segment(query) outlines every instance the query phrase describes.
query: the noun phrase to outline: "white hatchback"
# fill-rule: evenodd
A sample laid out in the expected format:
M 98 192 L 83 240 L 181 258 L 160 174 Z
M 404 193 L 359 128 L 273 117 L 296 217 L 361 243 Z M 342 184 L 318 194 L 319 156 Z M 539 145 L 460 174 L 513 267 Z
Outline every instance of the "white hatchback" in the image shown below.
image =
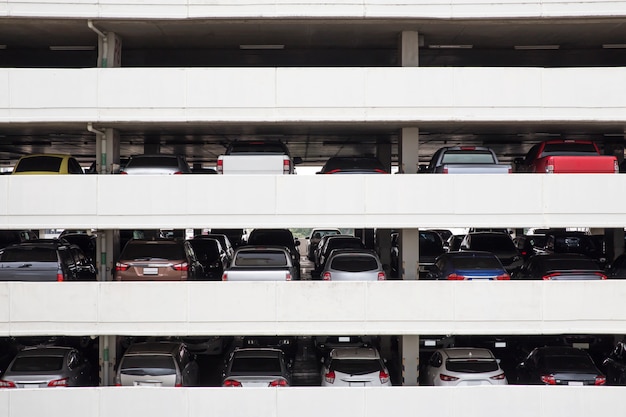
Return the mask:
M 489 349 L 482 348 L 461 347 L 457 348 L 444 348 L 436 350 L 428 361 L 427 369 L 426 384 L 438 386 L 448 386 L 493 385 L 504 385 L 508 384 L 504 371 L 501 369 L 499 361 Z
M 339 348 L 333 349 L 325 360 L 322 369 L 322 386 L 338 387 L 353 386 L 363 387 L 368 386 L 391 386 L 390 375 L 388 370 L 378 351 L 374 348 Z

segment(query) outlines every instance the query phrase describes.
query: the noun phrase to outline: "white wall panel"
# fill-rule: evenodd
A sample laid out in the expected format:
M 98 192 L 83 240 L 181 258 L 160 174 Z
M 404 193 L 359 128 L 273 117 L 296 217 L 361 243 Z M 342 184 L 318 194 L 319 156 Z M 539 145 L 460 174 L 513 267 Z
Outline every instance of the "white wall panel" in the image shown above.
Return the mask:
M 626 68 L 558 69 L 523 68 L 462 68 L 444 69 L 422 68 L 127 68 L 90 69 L 0 69 L 0 80 L 7 79 L 8 100 L 0 100 L 0 123 L 62 121 L 103 123 L 113 127 L 115 123 L 202 122 L 376 122 L 482 121 L 489 122 L 512 121 L 519 122 L 581 120 L 588 122 L 624 121 L 626 113 Z
M 40 283 L 0 282 L 0 298 L 8 302 L 3 305 L 0 336 L 46 334 L 85 335 L 195 335 L 288 334 L 299 335 L 322 334 L 524 334 L 595 333 L 623 334 L 626 323 L 626 311 L 621 307 L 626 291 L 626 280 L 589 282 L 546 282 L 540 281 L 464 282 L 404 281 L 336 283 L 319 281 L 242 283 L 220 282 L 146 282 Z
M 525 2 L 518 0 L 508 0 L 495 2 L 487 0 L 457 0 L 453 1 L 431 0 L 427 2 L 392 0 L 368 0 L 364 1 L 346 0 L 329 2 L 325 0 L 309 0 L 300 2 L 292 0 L 235 0 L 221 1 L 199 0 L 127 0 L 9 0 L 0 3 L 0 11 L 5 15 L 17 17 L 73 17 L 96 18 L 201 18 L 205 17 L 226 18 L 239 17 L 244 18 L 267 17 L 309 17 L 394 18 L 417 17 L 447 18 L 506 17 L 611 16 L 626 13 L 626 5 L 622 0 L 606 1 L 576 1 L 568 2 L 561 0 L 547 1 L 537 0 Z

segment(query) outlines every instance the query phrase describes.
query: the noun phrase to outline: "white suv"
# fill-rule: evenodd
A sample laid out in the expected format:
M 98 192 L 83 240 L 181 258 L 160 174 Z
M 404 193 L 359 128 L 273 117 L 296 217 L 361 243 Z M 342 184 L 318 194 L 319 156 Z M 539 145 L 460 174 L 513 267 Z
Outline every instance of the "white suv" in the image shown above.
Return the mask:
M 322 370 L 322 386 L 329 386 L 333 387 L 342 386 L 357 386 L 361 387 L 368 386 L 391 386 L 390 375 L 388 370 L 378 351 L 374 348 L 362 348 L 339 348 L 333 349 L 328 357 L 324 362 Z

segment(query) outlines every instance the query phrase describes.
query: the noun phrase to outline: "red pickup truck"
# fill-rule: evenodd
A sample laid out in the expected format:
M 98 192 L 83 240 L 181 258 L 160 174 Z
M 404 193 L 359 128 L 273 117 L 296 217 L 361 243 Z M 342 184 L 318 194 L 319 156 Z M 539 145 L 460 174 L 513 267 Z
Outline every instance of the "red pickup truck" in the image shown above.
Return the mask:
M 551 173 L 619 173 L 619 166 L 616 156 L 602 155 L 598 147 L 593 141 L 585 140 L 548 140 L 535 145 L 530 149 L 525 158 L 519 158 L 515 160 L 516 172 Z

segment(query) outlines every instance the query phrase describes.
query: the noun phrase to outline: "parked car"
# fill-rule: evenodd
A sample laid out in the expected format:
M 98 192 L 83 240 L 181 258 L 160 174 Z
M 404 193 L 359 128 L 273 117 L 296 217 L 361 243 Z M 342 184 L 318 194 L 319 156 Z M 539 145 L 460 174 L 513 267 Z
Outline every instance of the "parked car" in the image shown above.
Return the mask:
M 323 360 L 322 373 L 322 386 L 333 387 L 360 386 L 358 387 L 373 386 L 391 386 L 390 374 L 377 349 L 371 348 L 358 347 L 356 348 L 341 348 L 333 349 L 327 358 Z
M 241 340 L 241 348 L 269 348 L 280 349 L 285 355 L 285 360 L 289 368 L 292 365 L 298 350 L 297 336 L 285 336 L 281 335 L 275 336 L 262 336 L 256 335 L 254 336 L 243 336 Z
M 119 386 L 140 386 L 171 387 L 198 386 L 199 368 L 194 356 L 190 353 L 184 344 L 179 342 L 163 342 L 143 342 L 131 344 L 121 358 L 117 370 L 115 384 Z
M 94 266 L 96 265 L 97 253 L 97 234 L 75 233 L 62 233 L 59 238 L 66 241 L 70 244 L 78 246 Z
M 588 353 L 580 349 L 564 346 L 548 346 L 533 349 L 525 359 L 516 368 L 517 373 L 516 382 L 520 384 L 555 385 L 605 385 L 606 379 L 597 367 Z
M 222 234 L 227 236 L 233 248 L 236 248 L 246 243 L 246 231 L 243 229 L 216 229 L 210 229 L 210 234 Z
M 508 382 L 504 372 L 500 366 L 500 362 L 489 349 L 469 347 L 456 347 L 452 348 L 447 348 L 437 349 L 430 358 L 426 370 L 426 384 L 437 386 L 463 386 L 486 385 L 506 385 Z
M 120 174 L 131 175 L 164 175 L 187 174 L 191 174 L 192 172 L 190 167 L 183 155 L 161 154 L 144 154 L 131 156 L 125 166 L 120 170 Z
M 205 238 L 196 238 L 188 240 L 198 260 L 202 265 L 202 275 L 201 279 L 205 280 L 218 281 L 222 280 L 222 275 L 224 271 L 229 265 L 229 257 L 225 250 L 222 248 L 221 244 L 217 239 Z
M 326 235 L 321 239 L 315 252 L 314 265 L 312 272 L 313 276 L 318 276 L 323 271 L 330 252 L 335 249 L 365 249 L 365 246 L 360 238 L 350 235 Z
M 291 385 L 291 375 L 283 351 L 279 349 L 267 348 L 237 348 L 230 355 L 223 371 L 222 386 L 227 387 L 286 387 Z
M 8 366 L 0 381 L 0 388 L 43 388 L 89 386 L 98 385 L 97 372 L 91 364 L 79 350 L 70 347 L 46 346 L 39 347 L 26 348 L 19 352 Z
M 239 247 L 235 250 L 235 254 L 230 266 L 226 268 L 222 276 L 222 281 L 286 281 L 297 280 L 300 278 L 299 269 L 294 266 L 290 252 L 285 246 L 273 246 L 247 245 Z
M 11 175 L 22 175 L 77 174 L 84 174 L 84 171 L 77 159 L 70 155 L 64 154 L 34 154 L 21 157 L 16 164 Z
M 167 239 L 144 240 L 132 239 L 126 245 L 115 265 L 114 279 L 118 281 L 171 281 L 194 280 L 200 279 L 203 274 L 203 268 L 196 256 L 190 243 L 186 241 Z
M 427 229 L 433 231 L 434 231 L 439 234 L 441 238 L 444 243 L 453 235 L 452 231 L 447 229 Z
M 184 344 L 189 353 L 193 355 L 221 355 L 227 350 L 232 342 L 233 337 L 227 336 L 182 336 L 177 338 L 179 340 Z
M 479 251 L 460 251 L 444 253 L 437 258 L 426 278 L 440 280 L 509 280 L 510 276 L 497 257 L 493 254 L 489 252 Z
M 596 262 L 584 255 L 575 253 L 554 253 L 552 254 L 539 254 L 530 258 L 514 276 L 514 279 L 531 280 L 602 280 L 607 278 L 602 269 L 598 266 Z
M 461 250 L 483 251 L 487 251 L 492 253 L 498 257 L 502 264 L 510 274 L 519 269 L 523 263 L 523 258 L 513 242 L 512 238 L 508 233 L 494 232 L 470 232 L 465 237 L 461 245 Z
M 9 246 L 0 250 L 0 281 L 96 281 L 97 273 L 96 268 L 78 246 L 70 244 L 62 239 L 37 239 Z
M 216 163 L 216 170 L 218 174 L 241 174 L 260 175 L 295 174 L 295 165 L 302 163 L 302 158 L 297 156 L 292 157 L 286 144 L 279 140 L 235 140 L 230 143 L 223 154 L 218 156 Z
M 350 157 L 339 156 L 329 158 L 321 169 L 317 174 L 389 174 L 389 170 L 382 164 L 379 159 L 375 157 L 360 156 Z
M 318 244 L 323 236 L 330 235 L 338 235 L 342 232 L 338 229 L 312 229 L 310 235 L 306 238 L 308 242 L 307 249 L 307 259 L 314 262 L 315 251 L 317 248 Z
M 546 243 L 546 235 L 541 235 L 530 234 L 528 235 L 521 235 L 514 238 L 513 240 L 516 247 L 520 253 L 524 261 L 527 261 L 531 257 L 537 254 L 544 252 L 543 248 L 545 247 Z
M 606 385 L 626 385 L 626 341 L 622 341 L 617 343 L 609 355 L 603 362 L 602 366 L 606 374 Z
M 557 231 L 553 230 L 546 233 L 546 242 L 543 251 L 547 253 L 576 253 L 583 254 L 595 260 L 599 266 L 603 268 L 607 260 L 602 237 L 593 236 L 585 232 L 560 230 Z
M 443 245 L 443 241 L 437 232 L 430 230 L 419 230 L 419 279 L 427 278 L 428 274 L 434 264 L 436 259 L 446 251 Z
M 450 236 L 446 242 L 444 242 L 444 247 L 447 252 L 452 252 L 459 251 L 461 246 L 461 244 L 465 236 L 466 235 L 462 234 L 460 235 L 454 235 Z
M 626 279 L 626 253 L 622 253 L 624 254 L 619 255 L 616 259 L 607 266 L 605 272 L 607 278 L 612 279 Z
M 313 340 L 316 350 L 321 358 L 327 358 L 332 351 L 336 349 L 351 348 L 374 348 L 378 349 L 380 346 L 380 339 L 378 336 L 360 335 L 330 335 L 322 336 L 318 335 L 313 337 Z
M 299 273 L 300 267 L 300 254 L 298 248 L 300 241 L 294 238 L 292 232 L 288 229 L 253 229 L 248 236 L 247 243 L 249 245 L 267 245 L 271 246 L 276 245 L 287 247 L 291 255 L 293 263 Z
M 500 163 L 494 151 L 488 147 L 464 146 L 452 146 L 441 148 L 435 152 L 424 171 L 431 173 L 452 174 L 506 174 L 511 173 L 512 169 L 510 165 Z
M 386 275 L 382 264 L 376 252 L 370 250 L 354 249 L 334 249 L 329 255 L 324 268 L 321 273 L 321 279 L 327 281 L 381 281 L 386 280 Z
M 223 248 L 227 255 L 228 261 L 226 264 L 228 265 L 232 259 L 234 255 L 234 246 L 227 235 L 223 234 L 213 233 L 209 233 L 205 235 L 200 235 L 194 236 L 194 239 L 214 239 L 218 240 Z
M 31 230 L 0 230 L 0 249 L 13 244 L 16 244 L 32 240 L 39 239 L 36 233 Z

